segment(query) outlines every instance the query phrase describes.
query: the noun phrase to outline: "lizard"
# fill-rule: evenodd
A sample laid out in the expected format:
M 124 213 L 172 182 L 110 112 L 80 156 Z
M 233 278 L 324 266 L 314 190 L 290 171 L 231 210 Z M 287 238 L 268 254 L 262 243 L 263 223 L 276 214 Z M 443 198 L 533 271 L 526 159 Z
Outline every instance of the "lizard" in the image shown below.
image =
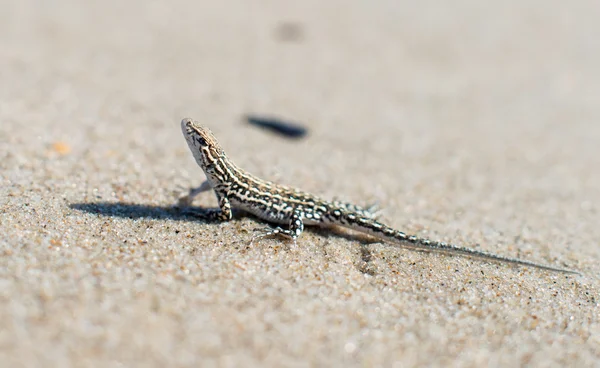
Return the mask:
M 529 267 L 571 274 L 579 274 L 579 272 L 516 258 L 507 257 L 484 251 L 431 240 L 397 230 L 377 220 L 377 214 L 372 207 L 366 208 L 356 205 L 339 201 L 328 201 L 301 190 L 261 179 L 241 169 L 231 161 L 211 131 L 207 128 L 191 118 L 184 118 L 181 122 L 182 132 L 194 158 L 205 174 L 207 180 L 198 187 L 191 190 L 189 195 L 180 199 L 179 205 L 189 205 L 195 196 L 203 192 L 212 190 L 216 196 L 219 208 L 212 208 L 196 215 L 208 221 L 228 221 L 232 219 L 232 209 L 237 209 L 251 214 L 267 222 L 280 225 L 287 224 L 287 229 L 280 226 L 261 229 L 261 234 L 252 240 L 272 236 L 281 236 L 292 240 L 294 245 L 306 226 L 329 226 L 336 225 L 373 236 L 387 243 L 428 251 L 436 251 Z

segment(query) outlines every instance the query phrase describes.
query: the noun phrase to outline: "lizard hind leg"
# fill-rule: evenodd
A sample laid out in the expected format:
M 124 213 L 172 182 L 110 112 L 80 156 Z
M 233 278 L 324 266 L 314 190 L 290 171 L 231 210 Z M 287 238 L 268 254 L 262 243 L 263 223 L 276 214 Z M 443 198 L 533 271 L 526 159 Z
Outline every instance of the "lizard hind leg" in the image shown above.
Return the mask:
M 365 210 L 363 214 L 370 218 L 376 220 L 380 218 L 383 214 L 384 210 L 382 209 L 378 203 L 372 203 L 374 204 L 370 204 Z
M 378 204 L 374 203 L 367 206 L 366 208 L 349 203 L 339 201 L 335 201 L 334 205 L 343 209 L 349 212 L 356 213 L 364 217 L 375 220 L 379 218 L 382 214 L 382 210 Z
M 285 229 L 278 227 L 273 228 L 269 226 L 261 228 L 254 230 L 262 233 L 252 237 L 251 244 L 255 241 L 262 239 L 266 237 L 275 236 L 281 236 L 294 241 L 294 246 L 298 245 L 297 244 L 297 239 L 301 234 L 303 232 L 304 226 L 302 219 L 303 215 L 302 211 L 295 210 L 292 215 L 289 222 L 289 229 Z

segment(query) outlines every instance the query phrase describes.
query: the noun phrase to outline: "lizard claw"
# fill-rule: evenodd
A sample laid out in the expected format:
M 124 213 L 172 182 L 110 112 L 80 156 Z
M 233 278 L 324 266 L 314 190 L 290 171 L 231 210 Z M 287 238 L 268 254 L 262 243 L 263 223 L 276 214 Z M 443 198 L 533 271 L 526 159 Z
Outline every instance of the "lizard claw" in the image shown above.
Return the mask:
M 266 237 L 280 233 L 279 232 L 279 231 L 270 227 L 266 226 L 266 227 L 253 228 L 253 232 L 260 232 L 260 234 L 258 234 L 252 237 L 250 244 L 251 245 L 256 241 L 260 240 Z

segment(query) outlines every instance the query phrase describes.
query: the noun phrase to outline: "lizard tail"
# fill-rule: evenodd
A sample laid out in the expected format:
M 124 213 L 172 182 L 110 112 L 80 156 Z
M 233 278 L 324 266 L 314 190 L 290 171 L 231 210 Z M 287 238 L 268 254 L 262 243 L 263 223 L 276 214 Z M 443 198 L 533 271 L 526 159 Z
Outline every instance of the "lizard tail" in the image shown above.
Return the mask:
M 431 240 L 413 235 L 409 235 L 401 231 L 395 230 L 389 226 L 372 219 L 367 218 L 345 211 L 339 211 L 340 216 L 336 216 L 340 224 L 351 229 L 357 230 L 389 242 L 395 243 L 399 245 L 429 251 L 434 251 L 455 254 L 459 254 L 475 258 L 498 262 L 502 262 L 541 269 L 571 274 L 580 274 L 579 272 L 562 268 L 556 267 L 510 257 L 507 257 L 479 250 Z

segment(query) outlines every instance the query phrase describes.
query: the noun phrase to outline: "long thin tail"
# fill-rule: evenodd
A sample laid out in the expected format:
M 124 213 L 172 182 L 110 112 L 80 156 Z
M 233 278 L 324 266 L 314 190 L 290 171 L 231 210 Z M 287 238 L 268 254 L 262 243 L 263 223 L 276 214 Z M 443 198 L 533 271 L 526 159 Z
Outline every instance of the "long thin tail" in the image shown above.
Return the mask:
M 442 252 L 454 254 L 459 254 L 492 261 L 509 263 L 518 265 L 527 266 L 558 272 L 581 275 L 579 272 L 571 270 L 504 256 L 441 242 L 434 241 L 412 235 L 408 235 L 404 233 L 372 219 L 361 217 L 346 211 L 340 211 L 340 216 L 336 216 L 342 225 L 351 229 L 355 229 L 383 240 L 401 245 L 424 250 Z

